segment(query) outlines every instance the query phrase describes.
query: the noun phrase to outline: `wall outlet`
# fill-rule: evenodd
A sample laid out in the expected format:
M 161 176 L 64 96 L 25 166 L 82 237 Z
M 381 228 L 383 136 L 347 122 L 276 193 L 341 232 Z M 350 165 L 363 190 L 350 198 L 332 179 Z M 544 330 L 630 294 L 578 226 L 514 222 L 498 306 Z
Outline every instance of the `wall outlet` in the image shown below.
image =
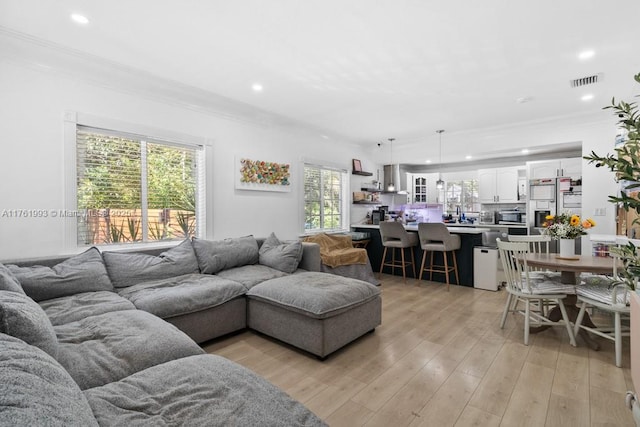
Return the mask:
M 606 216 L 606 208 L 596 208 L 594 211 L 594 216 Z

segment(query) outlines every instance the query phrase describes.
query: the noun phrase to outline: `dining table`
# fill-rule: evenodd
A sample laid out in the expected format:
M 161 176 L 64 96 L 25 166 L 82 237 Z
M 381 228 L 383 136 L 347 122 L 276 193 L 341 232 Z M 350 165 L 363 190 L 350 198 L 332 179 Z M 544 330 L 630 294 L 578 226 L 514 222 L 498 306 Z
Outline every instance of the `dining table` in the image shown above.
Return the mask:
M 614 271 L 615 267 L 622 268 L 622 261 L 609 257 L 595 257 L 587 255 L 579 255 L 568 257 L 564 257 L 559 254 L 551 253 L 526 253 L 522 261 L 523 263 L 525 258 L 528 267 L 534 267 L 537 269 L 545 269 L 562 273 L 559 280 L 563 283 L 580 286 L 579 273 L 591 273 L 605 275 L 612 275 Z M 564 304 L 570 321 L 575 322 L 578 316 L 579 310 L 577 306 L 577 295 L 568 295 L 564 300 Z M 594 350 L 599 350 L 600 346 L 597 342 L 593 340 L 586 330 L 580 329 L 579 334 L 584 340 L 588 346 Z M 556 322 L 562 319 L 562 315 L 559 307 L 554 307 L 549 312 L 548 319 Z M 594 328 L 596 327 L 588 313 L 585 313 L 582 323 L 587 326 Z M 535 333 L 540 332 L 549 328 L 549 326 L 531 327 L 530 332 Z

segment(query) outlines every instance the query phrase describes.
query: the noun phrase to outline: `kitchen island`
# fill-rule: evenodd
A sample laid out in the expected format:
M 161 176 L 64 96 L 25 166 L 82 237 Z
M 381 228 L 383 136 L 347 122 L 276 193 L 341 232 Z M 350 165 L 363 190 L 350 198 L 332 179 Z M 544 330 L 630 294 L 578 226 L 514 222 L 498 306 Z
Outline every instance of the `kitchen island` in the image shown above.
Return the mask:
M 491 230 L 489 228 L 481 227 L 476 227 L 468 225 L 461 226 L 457 225 L 446 226 L 450 233 L 459 235 L 461 239 L 461 248 L 456 253 L 460 285 L 473 287 L 474 283 L 473 272 L 473 247 L 482 245 L 482 234 Z M 351 230 L 361 232 L 368 232 L 370 235 L 370 242 L 367 246 L 367 250 L 372 267 L 376 275 L 379 271 L 382 259 L 383 249 L 382 242 L 379 230 L 379 225 L 367 224 L 351 224 Z M 421 264 L 422 258 L 422 251 L 419 245 L 414 248 L 414 259 L 417 275 Z M 433 281 L 445 282 L 445 275 L 440 273 L 433 273 Z M 410 232 L 417 232 L 418 228 L 417 224 L 405 225 L 405 229 Z M 442 253 L 435 252 L 435 263 L 442 263 Z M 391 274 L 392 272 L 390 267 L 385 267 L 383 272 Z M 407 275 L 412 276 L 413 272 L 407 269 Z M 396 274 L 402 274 L 400 269 L 396 269 Z M 451 277 L 452 283 L 456 280 L 452 273 Z M 428 280 L 428 273 L 425 272 L 425 276 Z

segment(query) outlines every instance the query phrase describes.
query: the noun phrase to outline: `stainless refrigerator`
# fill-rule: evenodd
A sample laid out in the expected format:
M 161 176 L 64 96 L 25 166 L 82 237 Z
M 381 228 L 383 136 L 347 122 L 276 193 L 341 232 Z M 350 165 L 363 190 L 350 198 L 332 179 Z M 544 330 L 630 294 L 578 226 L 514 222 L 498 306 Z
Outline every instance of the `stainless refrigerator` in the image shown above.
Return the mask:
M 531 179 L 529 182 L 529 195 L 527 207 L 530 234 L 539 234 L 543 229 L 543 224 L 547 215 L 558 215 L 564 213 L 576 214 L 581 216 L 582 210 L 582 186 L 581 178 L 561 177 L 554 177 L 552 178 L 545 178 Z M 576 241 L 576 254 L 581 254 L 581 240 L 579 237 Z M 556 242 L 554 240 L 551 247 L 552 250 L 557 251 L 555 247 Z

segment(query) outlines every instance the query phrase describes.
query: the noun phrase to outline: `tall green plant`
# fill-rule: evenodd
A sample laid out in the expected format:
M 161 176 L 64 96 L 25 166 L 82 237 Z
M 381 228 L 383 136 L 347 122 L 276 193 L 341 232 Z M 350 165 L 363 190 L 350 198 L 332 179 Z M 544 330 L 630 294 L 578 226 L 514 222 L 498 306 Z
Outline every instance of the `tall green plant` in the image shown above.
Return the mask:
M 616 174 L 616 181 L 622 184 L 619 195 L 610 195 L 607 200 L 622 207 L 625 211 L 634 210 L 640 214 L 640 200 L 630 193 L 640 188 L 640 113 L 636 102 L 628 103 L 624 101 L 616 102 L 614 97 L 610 105 L 603 108 L 613 110 L 619 119 L 618 124 L 626 136 L 622 144 L 615 148 L 615 154 L 608 154 L 601 156 L 592 151 L 590 155 L 583 158 L 599 167 L 607 167 Z M 638 254 L 638 250 L 632 242 L 627 245 L 612 249 L 614 253 L 620 257 L 624 265 L 624 269 L 620 274 L 620 282 L 625 284 L 633 290 L 640 275 L 640 258 Z M 636 82 L 640 83 L 640 72 L 634 76 Z M 634 224 L 640 223 L 640 216 L 633 220 Z

